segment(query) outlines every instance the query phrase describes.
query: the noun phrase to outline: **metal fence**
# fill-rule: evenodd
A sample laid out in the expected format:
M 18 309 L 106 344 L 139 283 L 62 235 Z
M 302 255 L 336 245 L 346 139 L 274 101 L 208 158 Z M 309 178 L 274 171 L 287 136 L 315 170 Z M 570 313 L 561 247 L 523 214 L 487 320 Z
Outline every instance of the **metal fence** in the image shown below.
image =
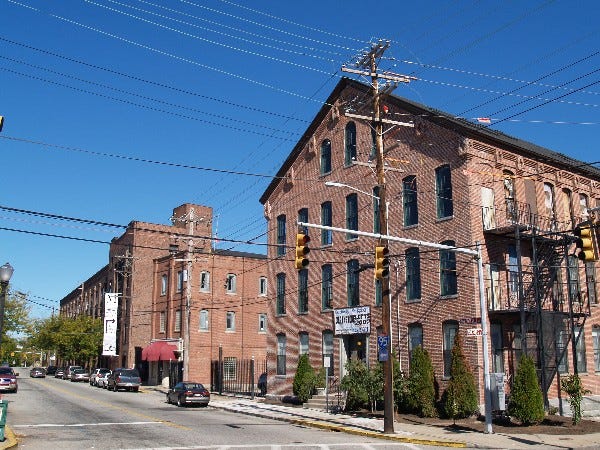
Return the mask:
M 211 387 L 213 392 L 255 396 L 264 396 L 267 391 L 267 364 L 266 360 L 257 360 L 253 359 L 245 360 L 240 360 L 236 358 L 226 358 L 211 361 Z

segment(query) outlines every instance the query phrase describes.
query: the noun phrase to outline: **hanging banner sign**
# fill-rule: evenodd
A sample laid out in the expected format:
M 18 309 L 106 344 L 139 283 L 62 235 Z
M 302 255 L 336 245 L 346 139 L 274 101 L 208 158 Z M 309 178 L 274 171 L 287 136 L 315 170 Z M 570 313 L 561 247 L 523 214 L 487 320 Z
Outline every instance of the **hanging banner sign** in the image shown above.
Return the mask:
M 334 310 L 334 331 L 335 335 L 358 334 L 370 334 L 370 306 L 359 306 L 361 307 L 356 307 L 337 309 Z
M 104 297 L 104 321 L 103 356 L 116 356 L 117 321 L 118 301 L 118 293 L 106 293 Z

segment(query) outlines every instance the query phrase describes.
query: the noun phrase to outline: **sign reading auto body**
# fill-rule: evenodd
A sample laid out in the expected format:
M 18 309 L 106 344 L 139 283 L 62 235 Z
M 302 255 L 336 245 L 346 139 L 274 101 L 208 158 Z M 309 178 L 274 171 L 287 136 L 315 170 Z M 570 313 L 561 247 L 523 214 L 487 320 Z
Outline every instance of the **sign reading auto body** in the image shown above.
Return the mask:
M 117 313 L 118 307 L 118 293 L 106 293 L 104 297 L 104 326 L 103 349 L 103 356 L 116 356 Z
M 359 306 L 361 307 L 343 308 L 334 310 L 334 317 L 335 335 L 358 334 L 370 334 L 370 306 Z

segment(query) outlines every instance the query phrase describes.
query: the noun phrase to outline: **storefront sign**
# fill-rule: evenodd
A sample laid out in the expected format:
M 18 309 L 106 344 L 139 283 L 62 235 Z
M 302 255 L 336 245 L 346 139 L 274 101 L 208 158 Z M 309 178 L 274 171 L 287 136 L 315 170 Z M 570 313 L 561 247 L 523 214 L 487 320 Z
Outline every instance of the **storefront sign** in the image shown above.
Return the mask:
M 334 310 L 334 321 L 335 333 L 336 335 L 359 334 L 370 334 L 370 306 L 359 306 L 361 307 L 343 308 Z

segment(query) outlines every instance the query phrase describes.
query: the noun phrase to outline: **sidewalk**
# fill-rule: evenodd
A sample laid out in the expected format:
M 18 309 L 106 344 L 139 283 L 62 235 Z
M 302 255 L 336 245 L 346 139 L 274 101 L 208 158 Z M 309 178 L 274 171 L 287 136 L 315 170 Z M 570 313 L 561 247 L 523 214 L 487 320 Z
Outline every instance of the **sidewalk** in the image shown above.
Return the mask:
M 361 418 L 345 414 L 334 414 L 319 410 L 265 402 L 263 398 L 250 399 L 213 395 L 209 404 L 213 407 L 234 412 L 310 426 L 400 442 L 422 445 L 495 449 L 600 449 L 600 422 L 598 426 L 598 434 L 556 435 L 506 434 L 496 433 L 490 434 L 468 431 L 453 431 L 437 427 L 413 424 L 394 424 L 395 434 L 383 434 L 383 419 Z

